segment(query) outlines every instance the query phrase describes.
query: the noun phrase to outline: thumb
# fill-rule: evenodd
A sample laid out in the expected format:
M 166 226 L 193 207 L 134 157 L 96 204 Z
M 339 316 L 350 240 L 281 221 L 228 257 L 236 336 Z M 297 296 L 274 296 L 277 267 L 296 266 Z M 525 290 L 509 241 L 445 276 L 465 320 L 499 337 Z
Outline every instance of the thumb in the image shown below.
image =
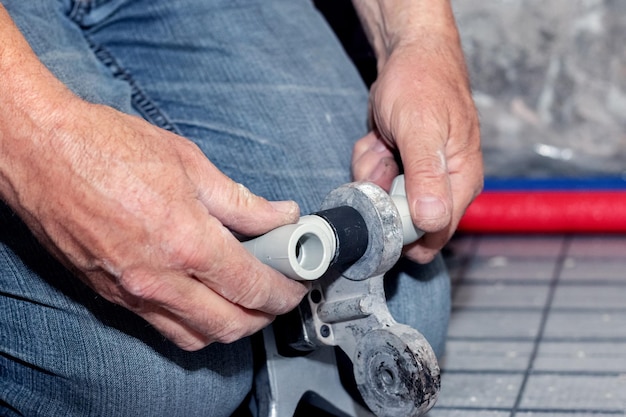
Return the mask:
M 237 233 L 249 236 L 254 236 L 262 234 L 282 225 L 297 222 L 299 215 L 299 206 L 293 201 L 283 201 L 271 202 L 253 193 L 243 185 L 235 182 L 219 171 L 216 167 L 212 166 L 209 173 L 205 172 L 200 183 L 200 200 L 208 209 L 211 215 L 215 217 L 225 226 Z
M 425 141 L 411 141 L 401 155 L 412 155 L 408 161 L 403 160 L 405 172 L 406 190 L 413 221 L 417 227 L 428 233 L 433 233 L 441 231 L 448 227 L 452 218 L 452 196 L 443 141 Z

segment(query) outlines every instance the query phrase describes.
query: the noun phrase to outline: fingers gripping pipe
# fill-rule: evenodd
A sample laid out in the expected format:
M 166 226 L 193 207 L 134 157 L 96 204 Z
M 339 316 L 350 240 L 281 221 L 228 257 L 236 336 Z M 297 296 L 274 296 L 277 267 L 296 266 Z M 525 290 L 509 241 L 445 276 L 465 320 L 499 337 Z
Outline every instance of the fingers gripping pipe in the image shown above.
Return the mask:
M 346 265 L 358 261 L 366 252 L 378 253 L 385 257 L 385 252 L 400 253 L 398 248 L 389 248 L 388 241 L 373 242 L 371 238 L 395 229 L 391 226 L 380 223 L 380 204 L 372 204 L 373 196 L 369 194 L 353 196 L 353 190 L 348 191 L 349 198 L 342 187 L 329 195 L 324 203 L 327 209 L 314 214 L 301 217 L 297 224 L 282 226 L 254 239 L 242 243 L 259 260 L 294 280 L 309 281 L 318 279 L 334 264 Z M 402 245 L 412 243 L 424 234 L 413 225 L 405 192 L 404 176 L 398 176 L 394 181 L 389 195 L 394 203 L 388 207 L 397 211 L 398 216 L 390 216 L 394 219 L 399 218 L 401 223 Z M 389 265 L 380 265 L 380 259 L 368 259 L 369 264 L 377 264 L 377 268 L 389 269 L 398 259 L 392 258 Z M 378 226 L 379 230 L 369 230 Z

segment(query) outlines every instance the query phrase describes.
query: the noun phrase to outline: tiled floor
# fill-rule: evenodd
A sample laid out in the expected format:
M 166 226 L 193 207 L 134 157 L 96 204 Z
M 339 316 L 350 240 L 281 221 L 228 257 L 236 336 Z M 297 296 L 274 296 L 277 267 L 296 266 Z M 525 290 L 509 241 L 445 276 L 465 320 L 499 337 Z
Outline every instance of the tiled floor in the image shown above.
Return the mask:
M 439 401 L 427 417 L 568 417 L 626 415 L 626 235 L 596 236 L 553 236 L 460 235 L 450 243 L 446 256 L 453 280 L 453 309 L 446 356 L 442 362 L 442 390 Z

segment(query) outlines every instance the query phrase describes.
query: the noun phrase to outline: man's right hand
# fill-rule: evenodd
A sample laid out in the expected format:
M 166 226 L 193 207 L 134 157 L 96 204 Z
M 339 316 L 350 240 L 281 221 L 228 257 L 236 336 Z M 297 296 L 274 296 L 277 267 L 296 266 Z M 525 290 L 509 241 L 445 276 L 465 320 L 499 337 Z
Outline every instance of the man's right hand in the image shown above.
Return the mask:
M 73 105 L 58 108 L 64 115 L 53 130 L 39 131 L 28 139 L 19 137 L 12 140 L 38 142 L 38 152 L 9 152 L 14 169 L 9 176 L 15 186 L 13 204 L 42 242 L 102 296 L 139 314 L 167 337 L 184 349 L 195 350 L 215 341 L 228 343 L 250 334 L 269 324 L 275 315 L 284 313 L 296 306 L 305 293 L 304 286 L 263 265 L 247 252 L 231 232 L 255 236 L 298 219 L 298 206 L 293 202 L 271 203 L 255 195 L 219 172 L 193 143 L 181 137 L 155 127 L 138 118 L 120 113 L 107 107 L 73 101 Z
M 0 197 L 16 211 L 45 246 L 100 295 L 135 312 L 184 350 L 197 350 L 213 342 L 231 342 L 253 333 L 269 324 L 276 315 L 288 312 L 298 304 L 306 292 L 305 287 L 261 263 L 248 253 L 231 232 L 253 236 L 298 220 L 299 210 L 294 202 L 271 203 L 224 176 L 191 141 L 151 125 L 142 119 L 124 114 L 108 107 L 86 103 L 67 90 L 37 59 L 0 5 L 0 31 L 3 41 L 0 51 L 0 136 Z

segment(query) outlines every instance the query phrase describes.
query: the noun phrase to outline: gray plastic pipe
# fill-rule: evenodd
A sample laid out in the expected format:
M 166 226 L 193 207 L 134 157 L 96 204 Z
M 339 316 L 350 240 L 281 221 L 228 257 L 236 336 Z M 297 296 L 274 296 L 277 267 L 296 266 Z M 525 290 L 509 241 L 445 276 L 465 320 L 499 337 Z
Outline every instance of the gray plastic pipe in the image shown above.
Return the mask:
M 277 270 L 292 279 L 305 281 L 318 279 L 327 271 L 334 257 L 336 249 L 336 242 L 334 232 L 330 225 L 321 217 L 314 215 L 302 216 L 297 224 L 283 226 L 273 230 L 261 236 L 243 243 L 247 250 L 265 264 Z
M 403 229 L 403 245 L 407 245 L 416 241 L 424 235 L 424 232 L 414 226 L 410 213 L 408 201 L 406 195 L 406 191 L 404 175 L 399 175 L 394 180 L 389 193 L 400 215 Z
M 316 215 L 302 216 L 297 224 L 283 226 L 273 230 L 259 237 L 243 242 L 245 248 L 262 262 L 287 276 L 295 280 L 306 281 L 319 279 L 328 269 L 335 256 L 337 246 L 335 233 L 327 221 Z M 395 178 L 389 194 L 400 215 L 403 229 L 403 244 L 406 245 L 419 239 L 424 233 L 413 225 L 406 197 L 404 175 Z

